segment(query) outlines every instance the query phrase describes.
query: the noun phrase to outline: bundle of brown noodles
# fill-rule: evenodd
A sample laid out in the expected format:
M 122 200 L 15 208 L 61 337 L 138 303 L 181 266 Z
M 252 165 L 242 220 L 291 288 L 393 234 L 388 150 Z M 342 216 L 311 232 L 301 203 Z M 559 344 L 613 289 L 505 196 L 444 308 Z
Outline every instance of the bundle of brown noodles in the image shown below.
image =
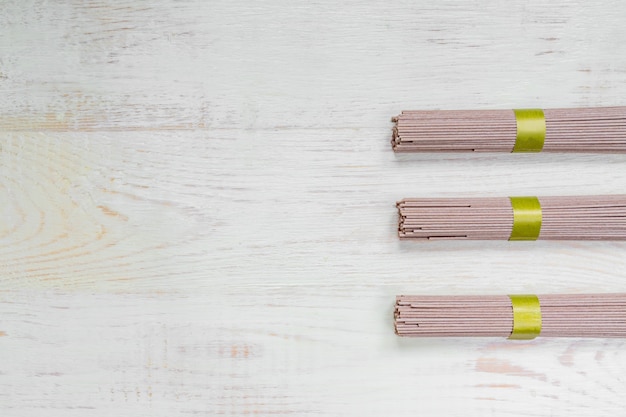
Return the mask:
M 392 136 L 392 146 L 395 152 L 462 152 L 466 151 L 487 152 L 588 152 L 621 153 L 626 152 L 626 107 L 606 107 L 598 108 L 499 110 L 451 110 L 405 111 L 391 120 L 395 123 Z
M 600 196 L 532 197 L 474 198 L 433 198 L 405 199 L 397 203 L 399 215 L 398 233 L 401 239 L 425 240 L 446 239 L 490 240 L 626 240 L 626 195 L 606 195 Z
M 472 337 L 476 336 L 497 337 L 508 337 L 514 339 L 531 339 L 537 336 L 558 337 L 626 337 L 626 294 L 571 294 L 529 295 L 437 296 L 397 296 L 395 307 L 395 331 L 399 336 L 420 337 Z

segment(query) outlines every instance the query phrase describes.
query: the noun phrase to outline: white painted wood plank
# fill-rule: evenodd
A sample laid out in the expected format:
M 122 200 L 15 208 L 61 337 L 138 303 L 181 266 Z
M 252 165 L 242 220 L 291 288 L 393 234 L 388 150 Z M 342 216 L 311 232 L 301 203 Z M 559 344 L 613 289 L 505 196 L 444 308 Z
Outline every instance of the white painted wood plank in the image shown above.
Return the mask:
M 360 285 L 389 284 L 401 291 L 535 291 L 560 290 L 591 291 L 603 280 L 605 290 L 621 288 L 622 278 L 616 272 L 626 267 L 623 242 L 399 242 L 396 235 L 397 217 L 395 202 L 404 197 L 471 195 L 544 195 L 621 193 L 626 182 L 626 173 L 618 167 L 626 161 L 626 156 L 578 155 L 416 155 L 397 157 L 387 148 L 387 130 L 282 130 L 267 132 L 224 131 L 212 137 L 203 132 L 3 134 L 0 175 L 4 217 L 0 230 L 0 258 L 5 269 L 0 281 L 3 289 L 40 288 L 127 291 L 211 292 L 217 286 L 242 285 L 241 289 L 274 286 Z
M 8 415 L 92 415 L 149 414 L 159 416 L 198 414 L 217 415 L 274 414 L 297 415 L 348 415 L 438 413 L 463 413 L 473 415 L 592 415 L 616 413 L 626 405 L 620 390 L 626 357 L 623 340 L 540 340 L 516 343 L 486 339 L 406 340 L 390 337 L 391 305 L 382 287 L 358 289 L 320 288 L 316 291 L 258 290 L 224 297 L 217 295 L 96 295 L 20 292 L 4 293 L 0 309 L 5 335 L 0 343 L 3 361 L 0 377 L 0 403 Z
M 369 127 L 376 127 L 404 108 L 487 108 L 624 105 L 626 93 L 626 28 L 623 24 L 624 6 L 620 1 L 585 2 L 497 1 L 486 5 L 481 2 L 354 1 L 338 5 L 332 1 L 298 2 L 273 1 L 264 3 L 200 1 L 175 2 L 166 0 L 143 2 L 72 1 L 62 2 L 33 0 L 4 2 L 0 11 L 0 88 L 4 94 L 0 102 L 1 129 L 40 130 L 178 128 Z

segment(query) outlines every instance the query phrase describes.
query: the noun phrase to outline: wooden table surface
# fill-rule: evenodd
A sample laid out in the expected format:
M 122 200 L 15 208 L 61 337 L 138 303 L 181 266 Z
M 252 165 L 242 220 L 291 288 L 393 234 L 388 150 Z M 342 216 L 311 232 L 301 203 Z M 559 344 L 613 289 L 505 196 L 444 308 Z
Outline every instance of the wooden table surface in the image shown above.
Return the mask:
M 421 415 L 574 416 L 620 415 L 625 406 L 626 342 L 622 340 L 544 339 L 523 342 L 494 339 L 403 340 L 393 334 L 392 311 L 396 294 L 466 294 L 626 292 L 626 242 L 398 242 L 394 202 L 405 197 L 610 194 L 626 192 L 626 155 L 508 154 L 394 154 L 390 148 L 390 117 L 406 109 L 504 109 L 626 105 L 626 3 L 619 1 L 323 1 L 289 2 L 9 0 L 0 5 L 0 410 L 1 416 L 127 416 L 242 415 L 417 416 Z

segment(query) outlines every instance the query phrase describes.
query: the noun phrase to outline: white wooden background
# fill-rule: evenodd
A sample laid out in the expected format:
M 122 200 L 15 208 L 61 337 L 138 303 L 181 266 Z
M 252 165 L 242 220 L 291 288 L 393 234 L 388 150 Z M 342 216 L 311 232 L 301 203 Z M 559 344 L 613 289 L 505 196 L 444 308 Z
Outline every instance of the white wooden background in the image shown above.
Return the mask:
M 622 340 L 542 339 L 527 342 L 487 339 L 403 340 L 392 333 L 392 308 L 395 294 L 477 294 L 626 291 L 626 242 L 477 242 L 400 243 L 396 236 L 395 201 L 404 197 L 597 194 L 626 192 L 626 155 L 394 155 L 390 148 L 390 117 L 404 109 L 550 107 L 626 105 L 626 3 L 619 1 L 280 1 L 150 1 L 4 0 L 0 10 L 0 415 L 15 416 L 354 415 L 587 416 L 616 415 L 625 408 L 626 342 Z

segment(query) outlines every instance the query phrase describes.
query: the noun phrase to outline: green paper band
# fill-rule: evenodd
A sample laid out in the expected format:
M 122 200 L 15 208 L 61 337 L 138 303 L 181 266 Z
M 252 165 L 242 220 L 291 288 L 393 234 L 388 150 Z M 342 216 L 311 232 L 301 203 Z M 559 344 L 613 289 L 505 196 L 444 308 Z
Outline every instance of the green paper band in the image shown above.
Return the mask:
M 516 119 L 517 129 L 516 141 L 512 152 L 540 152 L 544 145 L 546 130 L 546 125 L 543 110 L 539 109 L 518 109 L 514 111 Z
M 539 335 L 541 331 L 542 322 L 540 304 L 537 295 L 509 295 L 512 304 L 513 314 L 513 325 L 511 334 L 508 339 L 523 340 L 533 339 Z
M 537 240 L 541 231 L 542 217 L 542 212 L 540 203 L 537 197 L 509 197 L 513 211 L 513 224 L 511 234 L 509 240 L 513 241 L 520 240 Z

